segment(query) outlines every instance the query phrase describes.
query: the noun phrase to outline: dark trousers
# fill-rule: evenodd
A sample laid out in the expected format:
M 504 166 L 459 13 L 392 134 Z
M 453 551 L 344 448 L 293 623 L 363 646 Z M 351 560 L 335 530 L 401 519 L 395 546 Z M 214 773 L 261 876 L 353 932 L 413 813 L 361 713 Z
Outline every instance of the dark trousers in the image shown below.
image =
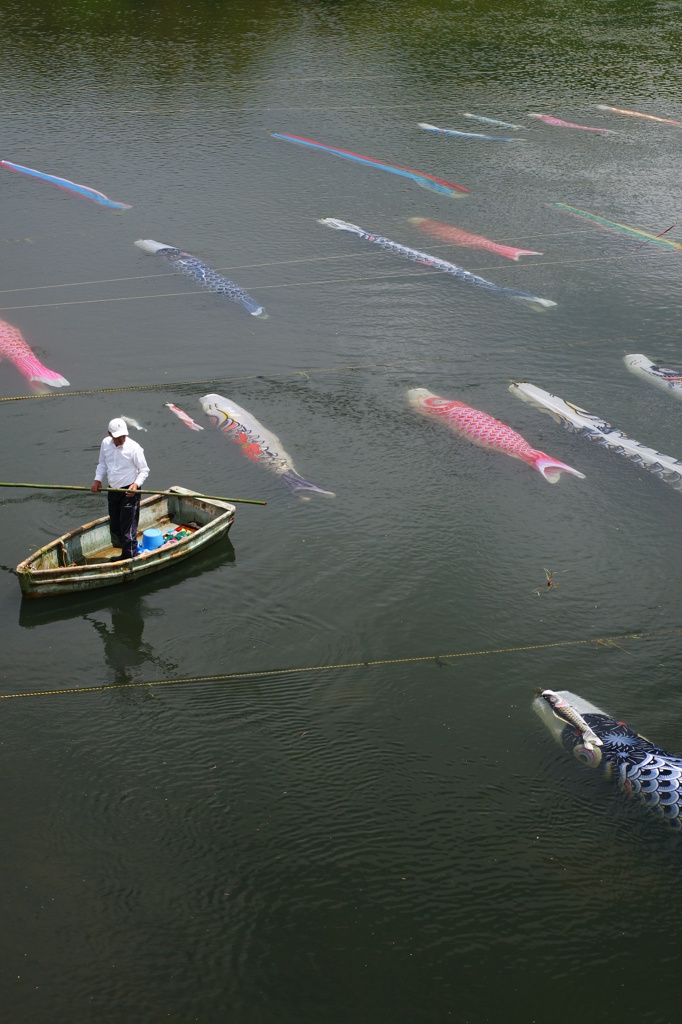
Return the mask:
M 122 547 L 122 555 L 129 558 L 137 555 L 137 533 L 140 504 L 140 494 L 135 492 L 131 496 L 124 492 L 110 492 L 108 494 L 108 507 L 110 522 L 110 530 L 113 547 Z

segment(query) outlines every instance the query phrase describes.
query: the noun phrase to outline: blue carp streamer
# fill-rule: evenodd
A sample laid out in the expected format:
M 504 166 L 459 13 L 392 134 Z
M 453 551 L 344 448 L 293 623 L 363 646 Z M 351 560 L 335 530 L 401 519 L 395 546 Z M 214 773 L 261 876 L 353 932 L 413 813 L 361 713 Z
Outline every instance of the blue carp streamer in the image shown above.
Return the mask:
M 577 695 L 565 690 L 556 691 L 544 690 L 534 701 L 535 709 L 563 748 L 585 766 L 596 769 L 617 786 L 623 795 L 638 802 L 678 832 L 682 829 L 682 758 L 670 754 L 641 735 L 622 721 L 618 720 Z
M 89 199 L 99 204 L 115 209 L 131 209 L 130 205 L 114 201 L 99 191 L 84 185 L 78 184 L 67 179 L 59 177 L 5 160 L 0 160 L 0 165 L 10 170 L 43 180 L 65 190 Z
M 358 226 L 335 218 L 324 218 L 317 222 L 335 229 L 350 232 L 385 249 L 432 268 L 447 273 L 492 292 L 514 298 L 526 300 L 535 305 L 547 308 L 557 305 L 554 301 L 538 297 L 523 291 L 498 285 L 468 271 L 458 265 L 393 241 L 383 236 L 370 233 Z
M 135 245 L 150 253 L 161 256 L 176 269 L 191 277 L 208 290 L 224 295 L 241 306 L 251 315 L 266 318 L 267 314 L 263 306 L 258 303 L 242 288 L 197 258 L 176 248 L 148 239 L 136 240 Z

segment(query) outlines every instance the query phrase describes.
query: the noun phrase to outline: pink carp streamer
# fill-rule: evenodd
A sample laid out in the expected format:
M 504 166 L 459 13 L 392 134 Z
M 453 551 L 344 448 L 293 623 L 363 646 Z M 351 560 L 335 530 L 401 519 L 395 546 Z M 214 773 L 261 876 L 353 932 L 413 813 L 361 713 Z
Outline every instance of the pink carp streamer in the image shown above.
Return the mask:
M 51 183 L 66 191 L 76 194 L 113 209 L 131 209 L 130 205 L 112 200 L 99 191 L 88 186 L 81 185 L 64 178 L 59 177 L 5 160 L 0 160 L 0 165 L 10 170 Z
M 37 358 L 17 328 L 4 321 L 0 320 L 0 359 L 5 359 L 13 363 L 22 374 L 30 381 L 38 381 L 54 387 L 69 386 L 69 381 L 59 374 L 44 366 Z
M 530 446 L 524 438 L 504 423 L 479 410 L 468 406 L 461 402 L 440 397 L 423 388 L 408 390 L 408 397 L 411 407 L 429 417 L 443 420 L 450 428 L 476 445 L 519 459 L 533 467 L 550 483 L 558 483 L 562 471 L 584 479 L 584 474 Z
M 660 117 L 648 114 L 625 109 L 618 108 L 603 104 L 597 104 L 597 109 L 648 120 L 663 123 L 675 125 L 682 125 L 680 121 Z
M 615 134 L 614 130 L 604 128 L 587 126 L 562 120 L 549 115 L 537 113 L 529 113 L 529 117 L 535 118 L 541 120 L 545 123 L 556 126 L 568 127 L 598 133 L 603 135 L 610 134 Z
M 432 237 L 461 246 L 486 250 L 516 261 L 522 255 L 543 255 L 539 252 L 507 246 L 496 243 L 484 237 L 475 235 L 443 223 L 419 217 L 411 217 L 410 221 Z
M 200 431 L 204 429 L 201 425 L 197 424 L 187 413 L 172 403 L 165 403 L 166 406 L 190 429 L 194 431 Z

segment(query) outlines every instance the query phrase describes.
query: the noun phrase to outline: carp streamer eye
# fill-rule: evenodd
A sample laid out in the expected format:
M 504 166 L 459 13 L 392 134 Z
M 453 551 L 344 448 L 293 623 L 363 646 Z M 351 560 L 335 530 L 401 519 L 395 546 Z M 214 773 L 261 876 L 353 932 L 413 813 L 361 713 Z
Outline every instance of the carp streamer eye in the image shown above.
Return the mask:
M 595 746 L 587 746 L 581 743 L 574 747 L 573 752 L 574 756 L 583 764 L 591 768 L 597 768 L 601 762 L 602 757 L 600 748 Z

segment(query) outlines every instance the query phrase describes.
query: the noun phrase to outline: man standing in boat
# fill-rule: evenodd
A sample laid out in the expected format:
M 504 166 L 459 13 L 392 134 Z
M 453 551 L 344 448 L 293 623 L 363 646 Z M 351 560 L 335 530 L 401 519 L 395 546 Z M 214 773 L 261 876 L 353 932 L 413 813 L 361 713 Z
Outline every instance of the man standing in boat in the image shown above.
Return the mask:
M 137 533 L 140 504 L 139 490 L 149 474 L 149 470 L 142 447 L 129 437 L 126 422 L 121 418 L 113 418 L 108 425 L 108 436 L 102 440 L 94 481 L 90 489 L 94 492 L 100 491 L 104 478 L 108 478 L 108 487 L 126 489 L 116 492 L 108 491 L 108 505 L 112 546 L 122 548 L 122 553 L 111 561 L 133 558 L 137 553 Z

